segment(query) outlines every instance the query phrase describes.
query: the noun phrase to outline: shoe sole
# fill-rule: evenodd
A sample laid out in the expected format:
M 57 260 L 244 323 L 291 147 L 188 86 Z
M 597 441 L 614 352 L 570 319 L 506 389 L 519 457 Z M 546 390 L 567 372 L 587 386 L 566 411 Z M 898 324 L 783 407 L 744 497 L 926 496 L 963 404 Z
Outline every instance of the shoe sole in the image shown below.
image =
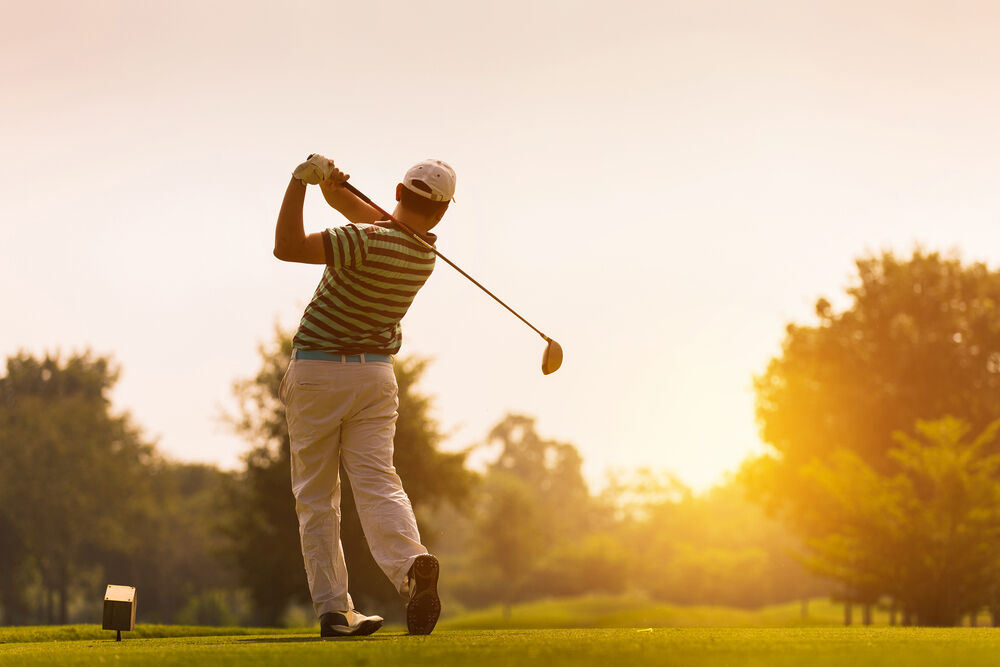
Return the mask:
M 437 585 L 439 574 L 439 562 L 434 556 L 424 555 L 416 558 L 414 562 L 412 571 L 415 582 L 414 594 L 406 605 L 407 627 L 410 634 L 421 635 L 430 634 L 435 626 L 440 614 L 441 606 L 437 590 Z
M 381 628 L 383 622 L 378 620 L 365 620 L 358 627 L 353 629 L 348 626 L 332 626 L 327 629 L 335 634 L 328 635 L 321 635 L 321 639 L 334 639 L 342 637 L 363 636 L 369 635 Z

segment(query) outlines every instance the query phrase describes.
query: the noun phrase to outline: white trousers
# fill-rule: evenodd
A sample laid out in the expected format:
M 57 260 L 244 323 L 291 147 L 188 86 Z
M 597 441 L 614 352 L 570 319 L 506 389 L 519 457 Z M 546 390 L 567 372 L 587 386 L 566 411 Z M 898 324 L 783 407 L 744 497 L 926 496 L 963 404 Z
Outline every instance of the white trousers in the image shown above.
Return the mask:
M 408 571 L 415 557 L 428 552 L 421 543 L 412 507 L 393 465 L 393 444 L 398 404 L 398 388 L 391 363 L 375 362 L 354 363 L 333 361 L 292 359 L 281 385 L 280 396 L 285 405 L 291 448 L 291 483 L 296 503 L 303 558 L 316 615 L 354 608 L 348 589 L 348 577 L 340 535 L 340 461 L 348 475 L 363 530 L 375 561 L 397 589 L 404 594 Z

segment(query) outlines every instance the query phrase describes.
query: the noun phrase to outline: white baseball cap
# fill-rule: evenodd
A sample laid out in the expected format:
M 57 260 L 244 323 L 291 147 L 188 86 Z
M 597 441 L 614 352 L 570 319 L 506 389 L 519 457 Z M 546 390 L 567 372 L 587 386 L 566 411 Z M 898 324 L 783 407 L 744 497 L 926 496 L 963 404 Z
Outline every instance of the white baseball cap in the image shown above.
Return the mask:
M 434 201 L 452 201 L 454 197 L 457 177 L 453 168 L 444 161 L 433 159 L 426 159 L 411 167 L 406 173 L 403 180 L 403 185 L 415 193 Z

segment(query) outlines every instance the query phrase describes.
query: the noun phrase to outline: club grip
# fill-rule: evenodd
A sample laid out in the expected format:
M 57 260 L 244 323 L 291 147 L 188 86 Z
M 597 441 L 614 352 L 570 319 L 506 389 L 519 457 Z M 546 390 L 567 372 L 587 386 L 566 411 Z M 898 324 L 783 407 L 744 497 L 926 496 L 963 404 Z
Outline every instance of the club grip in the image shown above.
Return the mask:
M 374 206 L 374 204 L 367 196 L 352 185 L 348 180 L 343 183 L 343 187 L 361 199 L 366 203 Z

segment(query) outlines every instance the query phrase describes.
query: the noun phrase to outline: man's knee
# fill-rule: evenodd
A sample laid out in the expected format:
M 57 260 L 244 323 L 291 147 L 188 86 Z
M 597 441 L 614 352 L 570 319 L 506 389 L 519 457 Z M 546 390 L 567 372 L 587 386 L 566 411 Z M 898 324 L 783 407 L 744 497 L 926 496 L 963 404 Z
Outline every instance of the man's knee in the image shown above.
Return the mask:
M 341 517 L 339 483 L 333 493 L 319 494 L 315 495 L 307 493 L 292 491 L 295 498 L 295 509 L 301 525 L 311 525 L 321 522 L 333 520 L 339 522 Z
M 349 472 L 351 484 L 356 498 L 360 496 L 386 497 L 403 491 L 402 482 L 395 469 L 392 465 L 384 466 L 377 466 L 364 465 Z

